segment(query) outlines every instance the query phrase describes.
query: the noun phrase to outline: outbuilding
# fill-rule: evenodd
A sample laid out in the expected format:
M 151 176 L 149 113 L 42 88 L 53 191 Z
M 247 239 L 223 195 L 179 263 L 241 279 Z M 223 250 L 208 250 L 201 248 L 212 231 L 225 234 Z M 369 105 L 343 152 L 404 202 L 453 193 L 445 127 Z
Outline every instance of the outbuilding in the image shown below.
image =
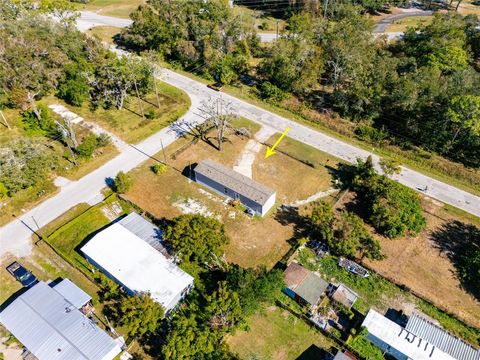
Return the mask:
M 167 258 L 163 253 L 152 246 L 151 241 L 155 241 L 150 228 L 134 222 L 149 220 L 133 215 L 129 220 L 116 222 L 99 232 L 80 249 L 90 263 L 94 265 L 119 284 L 130 294 L 149 293 L 153 299 L 161 304 L 167 313 L 177 306 L 178 302 L 193 288 L 193 277 L 186 273 L 175 264 L 172 259 Z
M 287 268 L 284 273 L 284 277 L 286 286 L 283 290 L 284 293 L 301 304 L 309 306 L 313 306 L 317 305 L 322 296 L 325 292 L 328 286 L 328 283 L 312 272 L 295 262 L 292 262 Z
M 0 314 L 0 323 L 8 329 L 28 350 L 37 360 L 112 360 L 122 351 L 123 339 L 114 340 L 83 313 L 77 308 L 87 297 L 77 297 L 84 292 L 69 281 L 65 283 L 58 289 L 40 281 L 10 303 Z M 67 296 L 63 295 L 66 289 Z M 68 299 L 74 299 L 73 303 Z
M 199 163 L 194 169 L 194 177 L 195 181 L 214 190 L 218 193 L 234 200 L 239 200 L 245 206 L 261 216 L 263 216 L 271 209 L 275 202 L 276 195 L 275 191 L 266 186 L 255 181 L 233 170 L 211 160 L 207 159 Z

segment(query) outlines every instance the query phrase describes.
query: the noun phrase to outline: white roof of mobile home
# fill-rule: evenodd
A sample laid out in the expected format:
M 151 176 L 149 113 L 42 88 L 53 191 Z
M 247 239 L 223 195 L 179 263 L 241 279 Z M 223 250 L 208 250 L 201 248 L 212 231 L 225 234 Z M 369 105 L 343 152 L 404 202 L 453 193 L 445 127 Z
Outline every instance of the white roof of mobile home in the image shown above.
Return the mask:
M 170 261 L 165 256 L 139 237 L 119 223 L 114 223 L 94 236 L 81 250 L 87 257 L 122 285 L 132 292 L 136 293 L 149 292 L 153 299 L 160 303 L 167 311 L 175 307 L 182 293 L 193 284 L 193 278 Z
M 90 296 L 68 279 L 64 279 L 53 287 L 59 293 L 64 296 L 64 298 L 74 305 L 75 307 L 79 309 L 92 300 Z
M 455 360 L 455 358 L 441 350 L 433 344 L 426 340 L 414 334 L 372 309 L 370 309 L 362 324 L 367 328 L 369 335 L 366 337 L 374 342 L 376 341 L 370 337 L 378 339 L 406 356 L 410 359 L 415 360 Z M 459 358 L 457 360 L 464 360 Z
M 38 360 L 110 360 L 116 357 L 121 351 L 120 345 L 105 332 L 97 326 L 81 312 L 60 293 L 43 282 L 39 282 L 17 298 L 0 313 L 0 321 Z

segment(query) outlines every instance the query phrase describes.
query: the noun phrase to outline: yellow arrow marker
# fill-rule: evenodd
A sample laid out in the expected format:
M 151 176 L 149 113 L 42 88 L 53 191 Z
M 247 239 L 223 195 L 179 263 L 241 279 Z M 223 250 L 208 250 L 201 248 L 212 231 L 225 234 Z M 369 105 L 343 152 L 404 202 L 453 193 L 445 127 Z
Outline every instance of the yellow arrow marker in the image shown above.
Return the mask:
M 275 152 L 274 149 L 275 149 L 283 138 L 290 130 L 290 128 L 287 128 L 281 135 L 277 141 L 276 141 L 272 147 L 267 147 L 267 149 L 264 157 L 265 159 L 276 153 Z

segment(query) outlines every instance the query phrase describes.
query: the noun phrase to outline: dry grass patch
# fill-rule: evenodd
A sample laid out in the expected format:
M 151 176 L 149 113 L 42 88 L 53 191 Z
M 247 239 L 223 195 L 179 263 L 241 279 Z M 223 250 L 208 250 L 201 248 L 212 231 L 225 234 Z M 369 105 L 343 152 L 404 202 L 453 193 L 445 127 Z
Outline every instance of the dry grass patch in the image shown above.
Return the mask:
M 386 259 L 382 261 L 373 261 L 365 260 L 365 264 L 381 275 L 393 280 L 395 283 L 405 285 L 437 306 L 446 309 L 468 324 L 480 328 L 480 302 L 472 295 L 463 289 L 457 276 L 455 267 L 451 260 L 438 248 L 438 244 L 432 239 L 432 233 L 440 229 L 446 224 L 456 220 L 466 224 L 473 224 L 480 227 L 480 219 L 455 209 L 447 207 L 435 200 L 423 197 L 422 204 L 427 221 L 427 228 L 415 237 L 404 237 L 396 239 L 390 239 L 374 234 L 379 241 Z M 354 199 L 353 193 L 343 199 L 343 203 L 340 207 L 350 202 Z
M 264 160 L 265 146 L 258 154 L 254 165 L 253 174 L 256 180 L 269 186 L 277 191 L 277 201 L 284 203 L 290 203 L 297 200 L 303 200 L 316 193 L 329 189 L 332 185 L 332 179 L 329 168 L 335 168 L 340 160 L 316 149 L 304 144 L 290 138 L 286 137 L 282 141 L 277 148 L 278 153 Z M 279 133 L 271 137 L 266 144 L 273 144 L 279 136 Z
M 412 27 L 415 28 L 419 26 L 425 26 L 430 24 L 433 20 L 433 16 L 412 16 L 401 19 L 395 20 L 392 24 L 387 27 L 387 32 L 403 32 Z
M 85 5 L 84 10 L 94 11 L 102 15 L 124 18 L 129 18 L 129 14 L 138 8 L 139 5 L 145 4 L 146 0 L 91 0 Z
M 99 39 L 100 41 L 105 42 L 109 44 L 114 44 L 114 37 L 120 33 L 122 29 L 117 27 L 111 26 L 98 26 L 88 30 L 87 33 Z

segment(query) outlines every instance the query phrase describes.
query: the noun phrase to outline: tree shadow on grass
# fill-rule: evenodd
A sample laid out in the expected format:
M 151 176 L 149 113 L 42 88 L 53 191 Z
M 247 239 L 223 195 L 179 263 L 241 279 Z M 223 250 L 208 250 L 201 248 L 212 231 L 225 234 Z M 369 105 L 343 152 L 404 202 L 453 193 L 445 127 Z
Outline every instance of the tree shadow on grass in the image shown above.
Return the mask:
M 448 257 L 455 267 L 456 271 L 456 275 L 460 281 L 463 289 L 472 295 L 478 300 L 480 300 L 480 228 L 471 224 L 468 224 L 455 220 L 444 224 L 438 229 L 431 233 L 431 238 L 438 249 Z

